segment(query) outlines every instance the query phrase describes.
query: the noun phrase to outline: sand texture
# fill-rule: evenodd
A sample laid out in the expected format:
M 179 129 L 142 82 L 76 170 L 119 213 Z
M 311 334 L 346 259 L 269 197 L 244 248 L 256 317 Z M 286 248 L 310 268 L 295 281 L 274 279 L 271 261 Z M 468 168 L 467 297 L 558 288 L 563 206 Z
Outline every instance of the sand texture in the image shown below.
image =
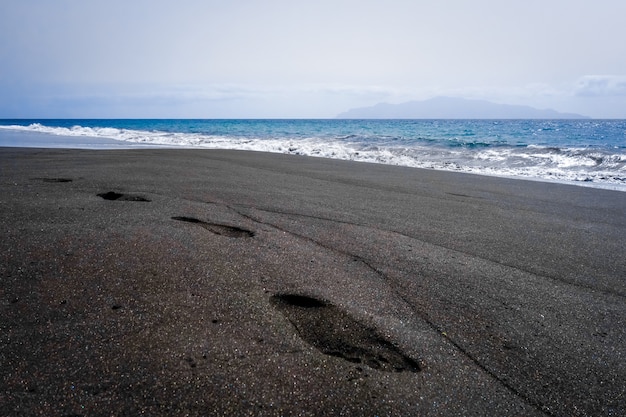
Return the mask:
M 626 193 L 579 187 L 294 156 L 231 151 L 191 150 L 84 150 L 0 148 L 0 416 L 258 415 L 479 416 L 626 416 Z

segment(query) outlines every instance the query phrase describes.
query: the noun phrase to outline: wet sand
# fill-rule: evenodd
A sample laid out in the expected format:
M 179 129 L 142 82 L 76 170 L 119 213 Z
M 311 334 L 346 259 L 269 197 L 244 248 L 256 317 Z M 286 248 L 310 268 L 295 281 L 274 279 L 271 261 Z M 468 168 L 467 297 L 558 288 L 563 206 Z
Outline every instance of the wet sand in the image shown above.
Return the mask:
M 0 339 L 0 415 L 8 415 L 416 415 L 626 415 L 626 193 L 572 186 L 284 155 L 214 150 L 89 150 L 0 148 Z

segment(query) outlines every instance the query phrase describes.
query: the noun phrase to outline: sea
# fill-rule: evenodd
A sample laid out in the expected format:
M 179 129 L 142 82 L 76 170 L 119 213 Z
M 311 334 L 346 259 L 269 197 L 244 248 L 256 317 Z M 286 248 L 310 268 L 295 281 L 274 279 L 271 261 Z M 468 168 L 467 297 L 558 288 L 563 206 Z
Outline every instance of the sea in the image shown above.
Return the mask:
M 338 119 L 252 120 L 176 119 L 88 119 L 72 120 L 68 119 L 12 120 L 0 120 L 0 146 L 34 146 L 96 148 L 115 148 L 156 147 L 206 149 L 226 149 L 271 152 L 477 174 L 573 184 L 622 191 L 626 191 L 626 120 L 358 120 Z M 13 136 L 3 133 L 20 131 L 38 134 L 36 144 L 32 143 L 33 135 Z

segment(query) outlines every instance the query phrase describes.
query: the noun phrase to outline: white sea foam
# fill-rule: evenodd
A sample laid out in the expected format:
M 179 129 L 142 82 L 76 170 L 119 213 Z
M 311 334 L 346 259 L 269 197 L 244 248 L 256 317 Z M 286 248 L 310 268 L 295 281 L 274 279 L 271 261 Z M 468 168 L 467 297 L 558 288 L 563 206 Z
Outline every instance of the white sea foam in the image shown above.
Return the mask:
M 440 147 L 414 143 L 410 145 L 401 146 L 389 144 L 359 142 L 358 137 L 344 136 L 333 139 L 317 137 L 300 138 L 286 137 L 236 137 L 204 134 L 138 130 L 107 127 L 52 127 L 36 123 L 26 126 L 0 126 L 0 128 L 44 133 L 63 136 L 105 138 L 129 143 L 159 145 L 177 147 L 244 150 L 301 155 L 356 161 L 499 176 L 567 182 L 626 191 L 626 157 L 622 154 L 606 154 L 581 148 L 562 149 L 551 147 L 533 145 L 520 147 L 498 146 L 488 148 Z

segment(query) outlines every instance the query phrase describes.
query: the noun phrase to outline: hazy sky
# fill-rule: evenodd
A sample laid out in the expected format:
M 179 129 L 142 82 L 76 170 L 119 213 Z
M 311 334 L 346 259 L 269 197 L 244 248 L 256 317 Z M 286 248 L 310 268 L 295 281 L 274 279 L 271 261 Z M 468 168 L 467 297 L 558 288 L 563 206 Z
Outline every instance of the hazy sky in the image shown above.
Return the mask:
M 202 118 L 243 117 L 331 117 L 350 108 L 385 102 L 396 103 L 442 95 L 486 99 L 502 103 L 523 104 L 603 118 L 626 118 L 626 0 L 615 0 L 233 0 L 1 0 L 0 5 L 0 117 L 198 117 Z

